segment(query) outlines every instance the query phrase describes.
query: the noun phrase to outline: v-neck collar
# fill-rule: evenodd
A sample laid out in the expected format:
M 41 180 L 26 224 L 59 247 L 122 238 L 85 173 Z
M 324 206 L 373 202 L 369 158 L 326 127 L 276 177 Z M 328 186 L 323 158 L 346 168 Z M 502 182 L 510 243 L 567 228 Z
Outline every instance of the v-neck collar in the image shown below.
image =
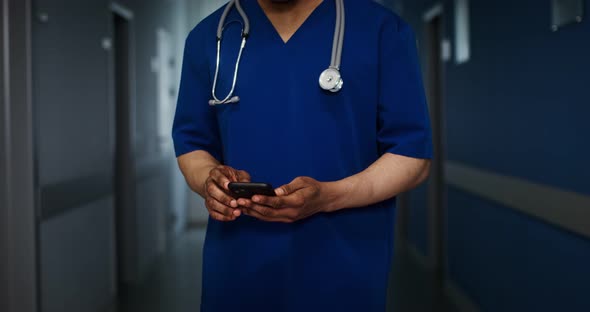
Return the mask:
M 272 36 L 277 40 L 284 46 L 288 45 L 295 39 L 301 35 L 300 33 L 305 30 L 308 24 L 312 23 L 316 16 L 317 15 L 321 15 L 326 9 L 328 5 L 327 2 L 330 2 L 332 0 L 323 0 L 311 13 L 297 29 L 285 43 L 279 32 L 266 13 L 260 5 L 257 0 L 248 0 L 254 3 L 251 4 L 254 6 L 253 10 L 261 17 L 259 20 L 267 25 L 264 27 L 270 27 L 270 29 L 273 34 Z

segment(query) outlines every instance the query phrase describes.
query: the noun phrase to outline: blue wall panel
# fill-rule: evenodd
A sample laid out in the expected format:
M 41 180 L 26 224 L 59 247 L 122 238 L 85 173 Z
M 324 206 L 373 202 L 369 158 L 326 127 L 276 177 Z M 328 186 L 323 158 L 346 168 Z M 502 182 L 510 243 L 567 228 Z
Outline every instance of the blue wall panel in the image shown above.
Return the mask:
M 484 311 L 562 311 L 575 312 L 590 311 L 590 241 L 542 223 L 510 209 L 463 192 L 451 187 L 449 191 L 448 233 L 449 269 L 453 280 L 465 290 Z
M 587 164 L 590 154 L 589 134 L 590 126 L 589 80 L 590 66 L 590 20 L 577 25 L 569 26 L 555 33 L 550 31 L 550 1 L 505 1 L 472 1 L 471 11 L 472 37 L 472 61 L 463 65 L 448 65 L 447 70 L 447 96 L 448 153 L 449 159 L 504 174 L 524 178 L 532 181 L 590 195 L 590 168 Z M 590 18 L 590 5 L 586 5 L 588 9 L 587 17 Z
M 584 194 L 590 194 L 590 138 L 590 79 L 590 3 L 586 0 L 586 21 L 569 26 L 555 33 L 551 31 L 551 1 L 471 0 L 471 60 L 461 66 L 449 61 L 445 67 L 446 156 L 449 160 L 494 172 Z M 448 196 L 447 237 L 450 277 L 485 311 L 590 311 L 590 240 L 562 230 L 511 209 L 450 187 Z M 427 9 L 440 2 L 444 3 L 445 38 L 453 39 L 453 1 L 405 0 L 404 17 L 414 28 L 420 41 L 425 40 L 422 16 Z M 413 217 L 427 219 L 420 209 L 425 203 L 413 202 Z M 420 246 L 424 231 L 411 228 L 412 237 Z M 411 226 L 426 227 L 413 220 Z

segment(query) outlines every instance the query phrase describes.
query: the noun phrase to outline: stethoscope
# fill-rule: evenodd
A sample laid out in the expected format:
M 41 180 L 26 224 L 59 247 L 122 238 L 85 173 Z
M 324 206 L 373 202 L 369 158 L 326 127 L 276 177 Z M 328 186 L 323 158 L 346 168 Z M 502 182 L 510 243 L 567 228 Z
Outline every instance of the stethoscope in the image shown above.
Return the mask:
M 212 106 L 216 105 L 236 103 L 240 101 L 240 98 L 234 94 L 240 62 L 250 31 L 250 23 L 248 18 L 241 5 L 239 0 L 231 0 L 226 7 L 220 19 L 217 30 L 217 46 L 216 67 L 212 90 L 212 95 L 213 99 L 208 102 Z M 243 20 L 242 33 L 242 40 L 235 66 L 233 80 L 231 89 L 228 95 L 224 99 L 219 99 L 216 95 L 216 90 L 218 78 L 220 61 L 221 44 L 225 22 L 230 11 L 234 5 L 239 13 Z M 340 71 L 345 25 L 345 13 L 343 0 L 336 0 L 336 22 L 330 67 L 322 72 L 319 78 L 319 85 L 324 90 L 336 93 L 342 89 L 343 81 Z

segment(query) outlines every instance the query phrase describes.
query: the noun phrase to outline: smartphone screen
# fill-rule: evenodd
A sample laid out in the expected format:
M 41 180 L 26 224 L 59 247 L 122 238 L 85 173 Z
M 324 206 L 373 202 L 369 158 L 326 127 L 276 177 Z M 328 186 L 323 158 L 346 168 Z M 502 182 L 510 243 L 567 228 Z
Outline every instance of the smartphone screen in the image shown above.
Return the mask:
M 251 199 L 254 195 L 275 196 L 274 188 L 270 184 L 266 183 L 245 183 L 231 182 L 228 187 L 230 191 L 235 198 L 246 198 Z

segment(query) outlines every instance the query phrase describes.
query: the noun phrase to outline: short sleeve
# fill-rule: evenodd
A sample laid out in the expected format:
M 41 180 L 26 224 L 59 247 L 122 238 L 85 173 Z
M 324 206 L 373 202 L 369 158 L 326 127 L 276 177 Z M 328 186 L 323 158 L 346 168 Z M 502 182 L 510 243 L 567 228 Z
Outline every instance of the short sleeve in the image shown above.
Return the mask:
M 196 27 L 186 39 L 184 52 L 180 86 L 176 110 L 173 123 L 172 135 L 176 157 L 198 150 L 208 151 L 212 156 L 221 161 L 221 143 L 215 110 L 208 103 L 211 96 L 208 59 L 205 52 L 206 42 Z
M 380 154 L 390 153 L 414 158 L 427 159 L 432 158 L 432 138 L 429 114 L 418 57 L 416 39 L 410 27 L 399 19 L 391 19 L 382 27 L 380 40 L 379 87 L 378 126 L 378 138 Z

